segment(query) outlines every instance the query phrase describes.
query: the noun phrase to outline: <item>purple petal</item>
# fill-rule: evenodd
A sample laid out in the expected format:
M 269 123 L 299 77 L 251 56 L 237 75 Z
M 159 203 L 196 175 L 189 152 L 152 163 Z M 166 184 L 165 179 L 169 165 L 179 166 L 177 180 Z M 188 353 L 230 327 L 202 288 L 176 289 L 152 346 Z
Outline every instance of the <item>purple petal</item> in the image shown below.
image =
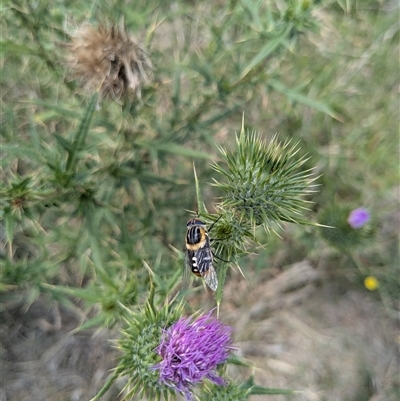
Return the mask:
M 352 228 L 356 229 L 360 228 L 366 224 L 370 219 L 370 215 L 369 213 L 366 209 L 362 208 L 358 208 L 358 209 L 353 210 L 350 214 L 347 221 Z
M 184 394 L 187 401 L 191 400 L 191 391 L 194 386 L 206 378 L 218 385 L 225 385 L 225 381 L 216 373 L 216 367 L 227 360 L 231 350 L 236 348 L 232 346 L 232 328 L 223 324 L 218 320 L 211 315 L 211 312 L 196 319 L 182 317 L 169 328 L 163 332 L 160 344 L 156 351 L 162 358 L 161 362 L 151 368 L 159 370 L 160 377 L 160 381 Z

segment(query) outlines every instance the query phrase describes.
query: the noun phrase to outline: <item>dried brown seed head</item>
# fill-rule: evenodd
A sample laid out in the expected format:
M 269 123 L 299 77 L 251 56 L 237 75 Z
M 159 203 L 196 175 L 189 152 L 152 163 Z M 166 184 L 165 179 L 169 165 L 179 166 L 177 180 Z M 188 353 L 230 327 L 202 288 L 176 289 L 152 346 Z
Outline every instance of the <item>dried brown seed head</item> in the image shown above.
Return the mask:
M 77 29 L 71 36 L 71 41 L 66 44 L 68 51 L 66 58 L 66 63 L 72 77 L 80 80 L 84 88 L 92 91 L 99 91 L 102 98 L 108 97 L 118 101 L 123 96 L 133 94 L 140 99 L 142 85 L 150 82 L 152 78 L 152 64 L 143 47 L 127 34 L 124 27 L 113 26 L 109 29 L 102 25 L 95 27 L 86 23 Z

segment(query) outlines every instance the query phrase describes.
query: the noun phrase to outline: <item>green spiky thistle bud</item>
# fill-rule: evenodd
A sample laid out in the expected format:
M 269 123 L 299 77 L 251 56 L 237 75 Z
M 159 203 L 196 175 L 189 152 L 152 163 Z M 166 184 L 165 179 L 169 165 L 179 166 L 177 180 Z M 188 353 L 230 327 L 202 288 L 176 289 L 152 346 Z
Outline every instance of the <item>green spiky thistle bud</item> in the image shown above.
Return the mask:
M 227 169 L 216 163 L 211 167 L 225 178 L 223 182 L 215 180 L 215 185 L 224 192 L 219 208 L 223 210 L 234 210 L 237 216 L 250 221 L 251 226 L 262 226 L 269 231 L 273 223 L 290 222 L 301 224 L 311 224 L 302 218 L 302 212 L 308 209 L 304 196 L 313 192 L 315 186 L 312 182 L 316 179 L 310 170 L 301 171 L 301 168 L 309 158 L 303 157 L 295 158 L 300 148 L 296 145 L 290 145 L 291 141 L 279 142 L 275 135 L 268 145 L 257 132 L 246 133 L 243 129 L 236 139 L 236 151 L 231 154 L 221 147 L 220 150 L 226 162 Z
M 224 210 L 222 213 L 221 218 L 212 214 L 202 213 L 201 216 L 207 222 L 209 226 L 213 226 L 212 230 L 213 248 L 216 255 L 221 259 L 230 260 L 246 254 L 246 250 L 250 241 L 258 242 L 253 233 L 252 227 L 247 219 L 242 216 L 238 217 L 234 210 Z

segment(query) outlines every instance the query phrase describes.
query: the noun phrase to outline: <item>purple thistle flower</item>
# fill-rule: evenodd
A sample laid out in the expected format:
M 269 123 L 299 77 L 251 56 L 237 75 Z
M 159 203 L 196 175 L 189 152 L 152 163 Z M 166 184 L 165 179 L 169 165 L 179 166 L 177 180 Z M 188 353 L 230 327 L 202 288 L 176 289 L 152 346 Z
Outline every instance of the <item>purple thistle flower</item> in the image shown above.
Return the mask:
M 156 352 L 162 357 L 162 361 L 153 367 L 153 369 L 159 369 L 160 381 L 184 394 L 187 401 L 192 400 L 191 388 L 206 378 L 218 385 L 226 385 L 225 381 L 215 371 L 217 365 L 226 361 L 232 349 L 232 328 L 223 324 L 217 319 L 211 316 L 211 312 L 194 320 L 190 317 L 180 319 L 176 322 L 163 333 L 160 345 L 157 347 Z
M 352 228 L 356 229 L 360 228 L 366 224 L 370 219 L 370 215 L 368 211 L 363 208 L 359 208 L 354 210 L 350 213 L 348 218 L 347 221 Z

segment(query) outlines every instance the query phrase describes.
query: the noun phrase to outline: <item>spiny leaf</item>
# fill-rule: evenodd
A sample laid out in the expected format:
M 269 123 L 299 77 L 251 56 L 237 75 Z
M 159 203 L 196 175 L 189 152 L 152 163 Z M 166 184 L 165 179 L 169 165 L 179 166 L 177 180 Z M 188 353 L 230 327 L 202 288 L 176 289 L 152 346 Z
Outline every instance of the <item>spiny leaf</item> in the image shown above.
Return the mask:
M 68 109 L 59 105 L 54 102 L 52 102 L 40 99 L 32 99 L 25 103 L 29 104 L 33 104 L 37 105 L 42 106 L 47 110 L 51 110 L 56 112 L 50 115 L 54 116 L 60 116 L 71 119 L 75 119 L 80 115 L 76 111 Z M 36 113 L 33 119 L 37 122 L 43 122 L 47 120 L 47 118 L 42 118 L 43 113 Z
M 272 79 L 268 81 L 268 85 L 278 92 L 284 94 L 290 101 L 297 102 L 304 105 L 326 114 L 340 121 L 340 116 L 336 113 L 333 110 L 330 106 L 325 103 L 309 97 L 302 94 L 296 90 L 285 87 L 280 81 Z
M 66 172 L 69 173 L 73 172 L 75 170 L 78 158 L 77 153 L 82 149 L 88 133 L 90 126 L 91 121 L 96 107 L 98 95 L 97 93 L 93 95 L 84 115 L 83 116 L 77 132 L 76 133 L 73 143 L 73 150 L 69 153 L 66 168 Z
M 287 27 L 281 34 L 274 38 L 268 41 L 261 49 L 258 54 L 254 57 L 243 71 L 241 75 L 240 79 L 243 79 L 250 71 L 256 67 L 275 51 L 278 47 L 282 45 L 286 39 L 288 34 L 290 31 L 290 27 Z
M 141 147 L 155 151 L 157 151 L 174 154 L 190 158 L 210 159 L 210 155 L 204 152 L 199 151 L 192 149 L 179 145 L 172 143 L 168 143 L 153 141 L 142 140 L 138 140 L 134 143 Z
M 278 395 L 291 394 L 295 393 L 295 391 L 286 389 L 281 389 L 269 388 L 261 386 L 255 385 L 254 382 L 254 377 L 250 376 L 248 380 L 240 386 L 240 388 L 249 390 L 248 391 L 248 395 L 260 395 L 264 394 L 273 395 L 273 394 Z
M 7 53 L 11 53 L 17 55 L 39 55 L 37 50 L 25 45 L 20 45 L 8 40 L 4 40 L 0 41 L 0 55 L 4 57 Z
M 68 141 L 65 139 L 60 135 L 56 133 L 54 133 L 54 136 L 58 142 L 63 148 L 69 152 L 73 152 L 74 149 L 72 144 Z

